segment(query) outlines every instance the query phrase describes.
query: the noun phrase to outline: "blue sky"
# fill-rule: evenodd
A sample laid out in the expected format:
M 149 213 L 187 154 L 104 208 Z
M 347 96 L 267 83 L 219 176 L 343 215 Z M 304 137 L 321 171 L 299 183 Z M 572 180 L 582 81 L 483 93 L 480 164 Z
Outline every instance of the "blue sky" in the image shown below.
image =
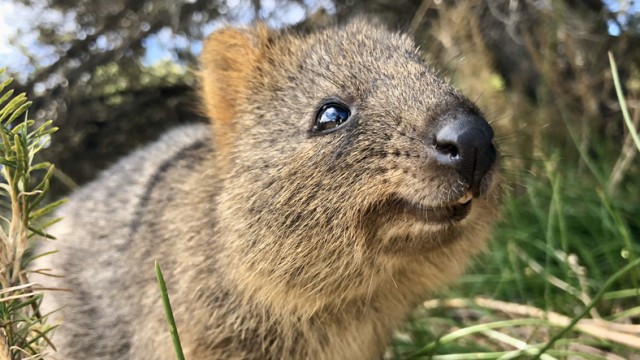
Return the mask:
M 45 21 L 61 21 L 63 17 L 61 14 L 50 11 L 46 11 L 40 6 L 28 7 L 20 3 L 16 3 L 9 0 L 0 0 L 0 67 L 8 67 L 11 72 L 19 71 L 31 72 L 36 69 L 31 65 L 31 60 L 21 52 L 18 46 L 28 49 L 41 62 L 43 66 L 56 60 L 55 54 L 52 49 L 43 45 L 38 42 L 38 35 L 32 28 L 32 24 L 41 19 Z M 20 41 L 11 43 L 13 39 L 19 31 L 22 35 Z M 15 21 L 15 19 L 20 19 L 20 21 Z
M 604 0 L 605 5 L 614 13 L 618 12 L 617 21 L 623 25 L 627 24 L 629 15 L 637 15 L 640 11 L 640 1 L 631 1 L 609 0 Z M 618 25 L 615 21 L 609 21 L 608 26 L 608 30 L 611 35 L 616 36 L 620 35 L 622 29 Z

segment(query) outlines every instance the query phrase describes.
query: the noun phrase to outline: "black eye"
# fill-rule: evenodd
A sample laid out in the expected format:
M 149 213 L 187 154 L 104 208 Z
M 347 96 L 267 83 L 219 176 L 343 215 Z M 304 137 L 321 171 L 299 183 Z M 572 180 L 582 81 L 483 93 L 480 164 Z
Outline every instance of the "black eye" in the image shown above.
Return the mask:
M 315 123 L 312 129 L 312 132 L 319 133 L 327 132 L 338 127 L 347 121 L 351 115 L 349 109 L 344 105 L 337 103 L 330 103 L 323 105 L 317 113 Z

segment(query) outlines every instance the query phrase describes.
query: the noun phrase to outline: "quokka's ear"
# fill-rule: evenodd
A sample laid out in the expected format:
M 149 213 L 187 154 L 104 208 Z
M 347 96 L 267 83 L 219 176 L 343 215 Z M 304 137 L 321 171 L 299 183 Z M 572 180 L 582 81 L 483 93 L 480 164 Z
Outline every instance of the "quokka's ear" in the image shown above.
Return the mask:
M 235 136 L 234 121 L 240 107 L 246 102 L 252 79 L 255 75 L 255 69 L 263 57 L 263 52 L 269 36 L 268 29 L 263 25 L 259 25 L 252 29 L 224 28 L 212 33 L 205 42 L 201 58 L 200 80 L 206 113 L 212 122 L 217 154 L 228 158 L 227 150 L 234 141 Z

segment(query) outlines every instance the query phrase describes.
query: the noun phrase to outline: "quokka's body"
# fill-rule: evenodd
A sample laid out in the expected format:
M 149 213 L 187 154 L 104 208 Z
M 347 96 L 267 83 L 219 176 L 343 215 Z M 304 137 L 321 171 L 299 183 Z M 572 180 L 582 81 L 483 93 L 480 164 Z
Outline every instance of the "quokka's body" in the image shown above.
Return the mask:
M 207 40 L 201 60 L 202 102 L 213 124 L 181 128 L 164 135 L 159 141 L 128 156 L 70 197 L 60 214 L 65 220 L 51 231 L 60 239 L 46 245 L 60 252 L 44 258 L 42 265 L 66 276 L 53 284 L 73 291 L 51 294 L 48 308 L 62 307 L 58 316 L 63 322 L 54 338 L 60 359 L 173 359 L 173 351 L 153 270 L 155 259 L 163 268 L 187 359 L 379 359 L 395 328 L 427 292 L 459 275 L 470 257 L 484 246 L 491 225 L 497 216 L 500 193 L 493 134 L 477 108 L 424 64 L 410 39 L 360 19 L 341 27 L 332 27 L 305 34 L 263 29 L 220 29 Z

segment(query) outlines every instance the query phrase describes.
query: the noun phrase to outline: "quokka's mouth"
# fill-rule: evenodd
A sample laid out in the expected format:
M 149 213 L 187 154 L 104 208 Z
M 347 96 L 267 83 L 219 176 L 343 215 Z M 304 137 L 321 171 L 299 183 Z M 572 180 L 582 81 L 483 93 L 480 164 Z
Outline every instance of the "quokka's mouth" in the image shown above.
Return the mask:
M 395 198 L 388 201 L 387 205 L 392 212 L 417 218 L 427 223 L 442 224 L 459 222 L 469 215 L 472 205 L 472 195 L 469 193 L 455 202 L 440 206 L 426 206 L 421 204 L 417 204 L 401 198 Z

